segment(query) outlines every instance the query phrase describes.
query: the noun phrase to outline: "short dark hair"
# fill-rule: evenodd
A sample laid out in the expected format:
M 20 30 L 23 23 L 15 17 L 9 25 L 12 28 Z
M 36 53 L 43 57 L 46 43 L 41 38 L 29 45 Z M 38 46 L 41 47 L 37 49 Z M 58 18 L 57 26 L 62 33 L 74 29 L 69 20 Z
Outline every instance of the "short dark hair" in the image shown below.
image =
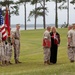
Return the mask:
M 51 28 L 51 26 L 47 26 L 47 29 Z
M 16 26 L 20 26 L 20 24 L 16 24 Z
M 74 25 L 75 25 L 75 23 L 71 24 Z

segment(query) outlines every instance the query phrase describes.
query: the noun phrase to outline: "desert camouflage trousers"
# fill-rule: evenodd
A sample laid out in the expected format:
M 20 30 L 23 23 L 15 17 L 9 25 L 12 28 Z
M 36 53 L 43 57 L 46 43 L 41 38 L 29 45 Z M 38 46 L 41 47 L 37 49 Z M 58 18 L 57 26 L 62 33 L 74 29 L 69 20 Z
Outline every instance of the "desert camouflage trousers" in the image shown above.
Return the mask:
M 14 52 L 14 58 L 15 60 L 19 60 L 20 50 L 20 41 L 19 40 L 15 40 Z
M 10 61 L 12 56 L 12 45 L 8 44 L 5 46 L 5 51 L 6 61 Z
M 43 47 L 44 53 L 44 61 L 46 61 L 50 60 L 50 48 L 47 48 Z
M 75 47 L 72 47 L 68 48 L 68 56 L 70 61 L 73 60 L 74 60 L 75 52 Z
M 0 62 L 5 60 L 4 48 L 4 47 L 0 42 Z

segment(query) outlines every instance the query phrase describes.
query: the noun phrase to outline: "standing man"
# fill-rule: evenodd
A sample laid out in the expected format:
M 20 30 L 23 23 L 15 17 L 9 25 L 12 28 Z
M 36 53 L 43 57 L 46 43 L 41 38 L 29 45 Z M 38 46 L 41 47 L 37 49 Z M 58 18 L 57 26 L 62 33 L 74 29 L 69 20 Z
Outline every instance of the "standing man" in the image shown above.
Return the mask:
M 2 65 L 2 37 L 1 26 L 0 29 L 0 65 Z
M 16 31 L 15 31 L 13 40 L 14 44 L 13 43 L 14 49 L 14 57 L 16 65 L 17 64 L 22 62 L 19 62 L 20 49 L 20 34 L 19 30 L 20 28 L 20 24 L 16 24 Z
M 70 29 L 68 32 L 68 55 L 70 62 L 74 62 L 75 49 L 75 22 L 73 25 L 73 29 Z
M 13 63 L 11 63 L 12 51 L 12 34 L 11 32 L 10 37 L 8 37 L 4 45 L 5 53 L 6 58 L 5 59 L 5 64 L 8 65 Z M 11 28 L 10 29 L 11 31 Z
M 4 48 L 3 49 L 4 45 L 2 41 L 2 37 L 1 26 L 0 28 L 0 65 L 4 66 L 5 65 L 5 61 Z
M 13 64 L 11 63 L 12 51 L 12 32 L 10 27 L 10 37 L 8 39 L 9 51 L 9 64 Z
M 50 31 L 51 27 L 49 26 L 48 26 L 46 31 L 44 32 L 43 39 L 43 44 L 44 56 L 44 64 L 48 64 L 49 66 L 50 62 L 50 52 L 51 42 Z
M 13 64 L 9 61 L 11 61 L 12 51 L 12 46 L 11 42 L 8 41 L 6 45 L 5 46 L 5 50 L 6 60 L 5 61 L 6 65 Z

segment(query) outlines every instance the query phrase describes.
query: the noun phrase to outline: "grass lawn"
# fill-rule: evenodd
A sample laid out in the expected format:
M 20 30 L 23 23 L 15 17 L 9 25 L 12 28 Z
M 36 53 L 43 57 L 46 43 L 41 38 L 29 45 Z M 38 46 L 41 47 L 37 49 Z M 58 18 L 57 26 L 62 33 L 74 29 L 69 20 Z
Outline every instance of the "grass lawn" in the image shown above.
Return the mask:
M 6 66 L 2 67 L 0 67 L 0 75 L 75 75 L 75 63 L 70 63 L 67 55 L 67 29 L 61 28 L 63 29 L 58 29 L 59 34 L 60 32 L 61 39 L 61 43 L 59 47 L 58 54 L 58 59 L 57 64 L 53 65 L 49 65 L 48 67 L 48 65 L 44 65 L 43 62 L 43 55 L 42 42 L 43 32 L 46 30 L 33 30 L 21 31 L 21 46 L 20 61 L 22 61 L 22 63 L 20 64 L 14 64 L 14 58 L 12 55 L 12 59 L 13 65 Z

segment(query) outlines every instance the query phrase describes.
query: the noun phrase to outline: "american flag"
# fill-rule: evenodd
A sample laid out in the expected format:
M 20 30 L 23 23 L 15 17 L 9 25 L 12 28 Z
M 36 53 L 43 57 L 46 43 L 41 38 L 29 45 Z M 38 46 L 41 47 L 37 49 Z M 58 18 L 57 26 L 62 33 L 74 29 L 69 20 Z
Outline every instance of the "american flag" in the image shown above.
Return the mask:
M 5 41 L 7 37 L 7 34 L 5 29 L 4 20 L 2 14 L 2 9 L 0 7 L 0 24 L 2 35 L 2 40 Z

